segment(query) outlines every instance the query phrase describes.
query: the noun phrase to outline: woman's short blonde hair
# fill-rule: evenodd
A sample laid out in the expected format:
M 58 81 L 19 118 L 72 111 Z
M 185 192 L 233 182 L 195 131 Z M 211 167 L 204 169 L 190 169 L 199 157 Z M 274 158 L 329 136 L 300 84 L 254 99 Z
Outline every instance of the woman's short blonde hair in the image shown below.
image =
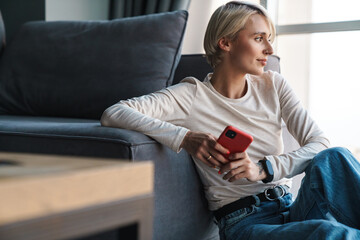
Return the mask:
M 242 1 L 231 1 L 226 4 L 219 7 L 212 15 L 208 24 L 205 35 L 204 40 L 204 46 L 206 58 L 210 65 L 214 68 L 222 61 L 222 50 L 219 48 L 218 43 L 221 38 L 226 37 L 231 40 L 235 40 L 239 32 L 245 28 L 245 25 L 250 16 L 257 14 L 263 15 L 267 20 L 269 24 L 271 36 L 271 41 L 272 43 L 275 37 L 276 31 L 275 27 L 266 10 L 262 6 L 255 3 Z

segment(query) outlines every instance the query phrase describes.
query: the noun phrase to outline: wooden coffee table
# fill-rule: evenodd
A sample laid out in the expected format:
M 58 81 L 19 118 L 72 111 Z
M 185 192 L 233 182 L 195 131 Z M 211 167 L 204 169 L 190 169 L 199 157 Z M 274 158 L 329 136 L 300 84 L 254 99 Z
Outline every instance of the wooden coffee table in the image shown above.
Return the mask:
M 0 153 L 0 239 L 32 239 L 36 240 L 63 239 L 72 239 L 87 236 L 134 223 L 138 224 L 138 239 L 151 239 L 152 235 L 154 171 L 152 161 L 131 163 L 126 160 L 122 161 L 116 160 L 88 158 L 10 153 Z

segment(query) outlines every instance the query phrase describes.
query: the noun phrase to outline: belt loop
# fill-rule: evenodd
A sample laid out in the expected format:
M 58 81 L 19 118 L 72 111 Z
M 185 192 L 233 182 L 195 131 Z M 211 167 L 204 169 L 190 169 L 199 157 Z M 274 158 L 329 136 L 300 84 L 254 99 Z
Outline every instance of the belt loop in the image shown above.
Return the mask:
M 260 202 L 261 202 L 259 197 L 256 195 L 252 195 L 252 196 L 255 200 L 255 204 L 254 205 L 258 207 L 259 205 L 260 207 Z

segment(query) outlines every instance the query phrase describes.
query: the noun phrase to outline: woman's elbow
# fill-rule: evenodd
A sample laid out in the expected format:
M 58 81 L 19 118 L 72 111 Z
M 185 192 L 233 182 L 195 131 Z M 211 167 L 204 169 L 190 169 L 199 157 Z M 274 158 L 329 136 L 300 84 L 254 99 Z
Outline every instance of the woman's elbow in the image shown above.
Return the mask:
M 119 104 L 115 104 L 107 108 L 103 113 L 100 120 L 101 126 L 108 127 L 112 127 L 123 128 L 124 126 L 124 122 L 125 121 L 121 120 L 123 115 L 126 115 L 126 111 L 130 108 L 125 105 L 118 103 Z
M 110 123 L 109 118 L 110 120 L 109 108 L 105 110 L 102 115 L 100 120 L 101 126 L 108 127 L 110 126 Z

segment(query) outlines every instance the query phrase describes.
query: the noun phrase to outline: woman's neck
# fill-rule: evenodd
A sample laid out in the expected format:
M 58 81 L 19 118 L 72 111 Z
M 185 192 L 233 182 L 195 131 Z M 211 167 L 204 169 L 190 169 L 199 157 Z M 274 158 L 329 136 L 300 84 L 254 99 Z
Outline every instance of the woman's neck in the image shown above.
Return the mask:
M 211 83 L 217 92 L 228 98 L 235 99 L 241 98 L 242 97 L 246 94 L 247 90 L 246 74 L 239 73 L 235 73 L 235 72 L 225 68 L 226 67 L 219 66 L 215 68 L 215 69 L 211 79 Z

